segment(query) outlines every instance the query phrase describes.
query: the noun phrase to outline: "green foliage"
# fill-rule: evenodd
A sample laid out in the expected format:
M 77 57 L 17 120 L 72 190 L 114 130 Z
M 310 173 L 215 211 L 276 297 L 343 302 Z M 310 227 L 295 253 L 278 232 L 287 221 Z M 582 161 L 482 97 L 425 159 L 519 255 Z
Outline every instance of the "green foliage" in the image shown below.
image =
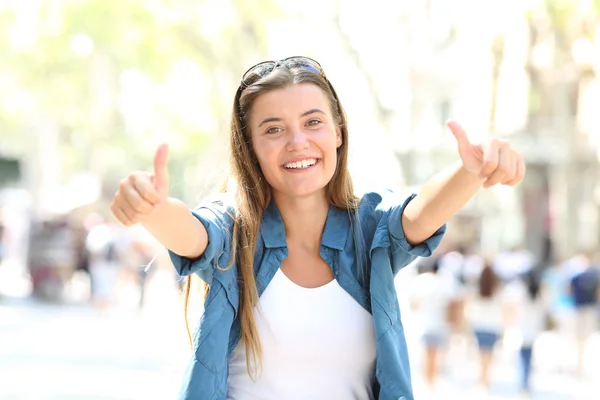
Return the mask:
M 545 45 L 552 45 L 552 65 L 537 68 L 530 64 L 528 70 L 531 80 L 531 87 L 529 95 L 529 112 L 533 115 L 540 113 L 556 112 L 552 97 L 546 96 L 542 93 L 550 93 L 555 89 L 548 87 L 556 81 L 550 78 L 552 74 L 556 77 L 565 75 L 564 71 L 572 71 L 577 73 L 571 73 L 571 83 L 575 88 L 578 84 L 577 79 L 581 79 L 589 73 L 579 65 L 573 55 L 573 46 L 583 38 L 593 40 L 595 28 L 600 21 L 600 0 L 590 2 L 583 0 L 542 0 L 536 4 L 525 14 L 534 38 L 538 36 L 537 41 L 545 41 Z M 536 46 L 541 43 L 531 43 L 529 62 Z M 577 97 L 572 98 L 571 110 L 577 108 Z
M 59 128 L 61 142 L 58 148 L 65 178 L 77 171 L 88 170 L 103 173 L 110 180 L 133 169 L 151 166 L 153 140 L 161 130 L 176 135 L 178 145 L 171 148 L 180 173 L 195 169 L 200 157 L 214 136 L 222 133 L 229 119 L 230 105 L 239 76 L 248 65 L 261 59 L 265 52 L 268 21 L 280 15 L 272 0 L 45 0 L 35 6 L 36 2 L 0 4 L 0 82 L 4 96 L 0 96 L 0 140 L 24 157 L 33 151 L 35 144 L 22 138 L 36 138 L 35 126 L 40 121 L 50 121 Z M 199 68 L 199 72 L 209 84 L 198 95 L 198 99 L 206 99 L 209 110 L 201 109 L 215 121 L 216 132 L 209 131 L 197 124 L 193 107 L 179 110 L 160 94 L 173 80 L 176 66 L 191 59 Z M 141 131 L 127 123 L 129 117 L 120 105 L 123 73 L 134 70 L 146 83 L 151 96 L 146 113 L 149 121 L 161 121 L 160 127 L 150 126 Z M 170 96 L 178 96 L 177 92 L 170 91 Z
M 557 31 L 563 32 L 567 29 L 570 21 L 576 13 L 578 9 L 578 1 L 566 0 L 545 0 L 545 6 L 553 28 Z

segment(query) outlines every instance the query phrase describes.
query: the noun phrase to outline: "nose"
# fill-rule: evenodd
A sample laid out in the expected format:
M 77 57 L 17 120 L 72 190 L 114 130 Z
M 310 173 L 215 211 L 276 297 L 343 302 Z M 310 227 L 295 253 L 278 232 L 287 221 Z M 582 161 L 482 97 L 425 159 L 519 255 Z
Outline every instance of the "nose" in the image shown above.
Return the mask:
M 306 134 L 300 129 L 295 129 L 293 130 L 289 130 L 288 139 L 286 149 L 291 152 L 303 150 L 309 147 L 309 143 Z

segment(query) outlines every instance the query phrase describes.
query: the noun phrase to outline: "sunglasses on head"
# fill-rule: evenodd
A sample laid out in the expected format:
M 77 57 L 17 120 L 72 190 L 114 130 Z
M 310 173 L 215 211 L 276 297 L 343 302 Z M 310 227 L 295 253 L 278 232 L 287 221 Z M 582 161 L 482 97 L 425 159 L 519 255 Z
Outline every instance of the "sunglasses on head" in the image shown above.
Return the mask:
M 295 56 L 277 61 L 266 61 L 255 65 L 246 71 L 243 76 L 241 81 L 240 88 L 242 90 L 255 83 L 262 78 L 263 78 L 273 71 L 277 66 L 284 66 L 289 69 L 301 69 L 313 72 L 321 75 L 326 80 L 326 76 L 320 64 L 316 61 L 310 58 L 301 56 Z

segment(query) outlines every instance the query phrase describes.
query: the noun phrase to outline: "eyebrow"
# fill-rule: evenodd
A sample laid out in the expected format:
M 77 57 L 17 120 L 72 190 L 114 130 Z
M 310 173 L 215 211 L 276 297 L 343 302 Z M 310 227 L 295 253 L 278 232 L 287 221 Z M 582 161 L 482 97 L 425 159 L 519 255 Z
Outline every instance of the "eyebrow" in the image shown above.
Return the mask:
M 268 117 L 270 118 L 263 119 L 258 126 L 259 128 L 263 125 L 270 122 L 278 122 L 282 120 L 281 118 L 275 117 Z M 318 109 L 315 108 L 307 111 L 301 114 L 300 117 L 301 118 L 305 117 L 312 114 L 318 113 L 325 114 L 322 110 Z

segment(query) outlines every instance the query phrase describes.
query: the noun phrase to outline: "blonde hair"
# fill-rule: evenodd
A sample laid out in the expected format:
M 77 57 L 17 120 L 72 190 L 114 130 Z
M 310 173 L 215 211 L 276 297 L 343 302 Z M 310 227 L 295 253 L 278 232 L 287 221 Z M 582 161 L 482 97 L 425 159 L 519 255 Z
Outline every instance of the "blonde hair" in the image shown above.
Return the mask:
M 342 144 L 337 150 L 337 163 L 335 173 L 325 189 L 329 204 L 348 211 L 357 209 L 358 200 L 354 193 L 351 177 L 348 168 L 348 132 L 345 113 L 334 89 L 327 79 L 316 73 L 301 69 L 281 67 L 275 69 L 268 75 L 244 89 L 239 88 L 235 96 L 231 120 L 229 142 L 230 177 L 235 183 L 234 193 L 236 214 L 234 218 L 230 267 L 235 263 L 238 269 L 240 294 L 239 315 L 241 326 L 241 340 L 245 346 L 248 372 L 253 376 L 251 365 L 258 366 L 257 370 L 262 370 L 262 350 L 254 316 L 254 310 L 258 303 L 258 293 L 254 273 L 254 254 L 263 212 L 271 202 L 271 189 L 262 172 L 252 145 L 249 119 L 255 99 L 263 93 L 302 83 L 310 83 L 320 88 L 328 99 L 333 117 L 337 123 L 341 132 Z M 185 291 L 186 326 L 191 340 L 187 318 L 187 309 L 191 282 L 188 278 Z

